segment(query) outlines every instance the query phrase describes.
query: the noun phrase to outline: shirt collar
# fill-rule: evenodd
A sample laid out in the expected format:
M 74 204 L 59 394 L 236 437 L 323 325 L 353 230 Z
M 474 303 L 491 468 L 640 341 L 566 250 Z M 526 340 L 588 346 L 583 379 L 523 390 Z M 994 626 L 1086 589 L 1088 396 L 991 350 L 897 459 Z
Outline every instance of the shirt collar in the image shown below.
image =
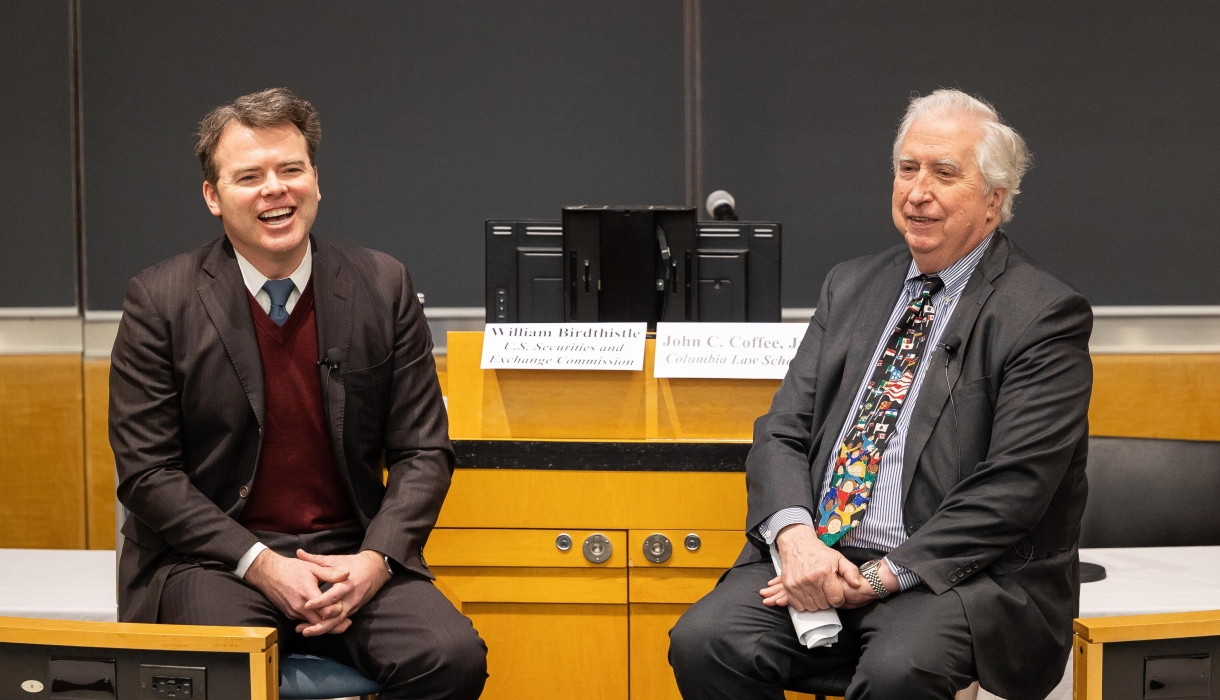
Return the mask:
M 955 298 L 963 291 L 972 273 L 986 251 L 994 235 L 993 231 L 969 253 L 951 266 L 935 275 L 941 279 L 944 285 L 942 293 L 948 298 Z M 913 259 L 909 266 L 906 281 L 908 288 L 915 279 L 923 274 L 918 268 L 916 263 Z
M 245 284 L 252 296 L 257 296 L 269 278 L 260 273 L 243 255 L 234 248 L 234 252 Z M 303 293 L 311 275 L 312 269 L 312 244 L 311 242 L 302 261 L 293 273 L 287 277 L 293 281 L 297 293 Z

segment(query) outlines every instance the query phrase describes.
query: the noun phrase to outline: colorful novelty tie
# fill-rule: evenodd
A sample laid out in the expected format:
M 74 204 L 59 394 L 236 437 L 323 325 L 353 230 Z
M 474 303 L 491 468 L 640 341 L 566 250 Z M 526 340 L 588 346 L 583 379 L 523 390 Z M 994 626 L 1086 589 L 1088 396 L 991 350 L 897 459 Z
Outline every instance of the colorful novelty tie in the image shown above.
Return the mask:
M 858 408 L 855 421 L 839 447 L 829 488 L 818 509 L 817 534 L 825 544 L 832 545 L 861 522 L 877 478 L 882 455 L 897 423 L 899 415 L 916 373 L 921 354 L 931 330 L 935 312 L 931 299 L 943 286 L 941 279 L 924 275 L 918 278 L 923 283 L 920 293 L 909 305 L 891 334 L 879 359 Z

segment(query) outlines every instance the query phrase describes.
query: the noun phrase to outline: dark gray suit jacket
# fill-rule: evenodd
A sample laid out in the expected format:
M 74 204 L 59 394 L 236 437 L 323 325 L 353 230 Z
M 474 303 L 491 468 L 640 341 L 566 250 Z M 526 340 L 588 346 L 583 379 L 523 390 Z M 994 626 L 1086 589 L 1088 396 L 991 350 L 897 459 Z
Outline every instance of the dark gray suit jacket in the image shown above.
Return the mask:
M 1071 622 L 1078 610 L 1078 535 L 1086 498 L 1087 413 L 1093 376 L 1088 347 L 1093 315 L 1085 298 L 1033 261 L 1001 233 L 997 233 L 968 283 L 942 338 L 961 338 L 961 346 L 949 356 L 948 377 L 956 404 L 956 427 L 944 373 L 945 349 L 929 347 L 922 361 L 935 363 L 925 376 L 909 427 L 902 470 L 902 508 L 908 540 L 889 554 L 892 561 L 917 573 L 934 593 L 960 596 L 969 621 L 981 687 L 1010 700 L 1045 697 L 1062 676 L 1071 646 Z M 754 444 L 747 461 L 748 508 L 747 531 L 751 539 L 737 564 L 763 560 L 765 549 L 757 533 L 760 523 L 782 508 L 800 505 L 814 513 L 830 454 L 902 286 L 912 257 L 906 245 L 836 266 L 825 280 L 814 318 L 768 413 L 755 421 Z
M 156 622 L 163 583 L 173 565 L 189 560 L 209 560 L 232 568 L 258 539 L 236 521 L 246 501 L 240 493 L 253 484 L 265 422 L 262 365 L 246 289 L 231 244 L 225 237 L 144 271 L 130 282 L 111 362 L 109 432 L 118 471 L 118 498 L 131 512 L 121 531 L 127 540 L 119 566 L 119 616 L 122 621 Z M 381 253 L 315 239 L 312 276 L 319 354 L 336 347 L 341 351 L 341 369 L 329 373 L 327 413 L 337 464 L 365 533 L 362 547 L 379 551 L 406 569 L 430 577 L 421 555 L 449 487 L 454 461 L 428 326 L 403 264 Z M 388 467 L 388 485 L 382 485 L 383 467 Z

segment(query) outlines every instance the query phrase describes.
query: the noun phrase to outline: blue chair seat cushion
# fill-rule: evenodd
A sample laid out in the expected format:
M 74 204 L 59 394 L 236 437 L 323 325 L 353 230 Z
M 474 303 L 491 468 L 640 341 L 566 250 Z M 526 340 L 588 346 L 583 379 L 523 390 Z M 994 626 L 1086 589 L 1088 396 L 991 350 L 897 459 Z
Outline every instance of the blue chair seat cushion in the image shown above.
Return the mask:
M 325 657 L 293 654 L 280 659 L 280 698 L 287 700 L 321 700 L 378 693 L 381 689 L 377 683 L 362 676 L 357 670 Z

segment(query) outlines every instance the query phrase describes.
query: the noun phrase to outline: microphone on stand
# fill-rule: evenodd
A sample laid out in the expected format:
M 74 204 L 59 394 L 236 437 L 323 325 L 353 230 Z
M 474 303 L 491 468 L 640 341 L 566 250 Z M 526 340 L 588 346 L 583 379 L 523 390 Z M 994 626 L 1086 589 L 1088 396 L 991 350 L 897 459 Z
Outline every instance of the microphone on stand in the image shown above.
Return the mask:
M 735 201 L 732 195 L 724 190 L 717 190 L 708 195 L 705 205 L 708 214 L 718 221 L 735 221 L 739 220 L 735 210 Z

